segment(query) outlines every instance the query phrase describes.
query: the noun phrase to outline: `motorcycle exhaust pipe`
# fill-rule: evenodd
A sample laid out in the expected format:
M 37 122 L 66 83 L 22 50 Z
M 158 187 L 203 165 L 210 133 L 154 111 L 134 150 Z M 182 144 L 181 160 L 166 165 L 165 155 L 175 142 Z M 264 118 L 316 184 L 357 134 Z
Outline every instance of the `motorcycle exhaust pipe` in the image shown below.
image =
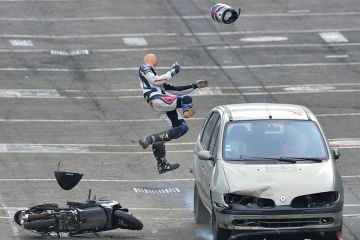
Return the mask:
M 46 213 L 36 214 L 27 214 L 24 216 L 24 220 L 27 221 L 31 221 L 43 219 L 47 219 L 49 218 L 49 214 L 45 212 Z

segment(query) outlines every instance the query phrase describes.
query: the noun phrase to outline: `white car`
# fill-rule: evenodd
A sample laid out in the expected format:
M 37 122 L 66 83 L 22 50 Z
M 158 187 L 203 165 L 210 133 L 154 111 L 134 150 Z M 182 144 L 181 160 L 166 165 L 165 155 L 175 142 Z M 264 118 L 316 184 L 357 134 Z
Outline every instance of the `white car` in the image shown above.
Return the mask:
M 236 104 L 215 107 L 210 113 L 206 120 L 197 140 L 193 165 L 193 173 L 195 178 L 194 197 L 194 216 L 197 223 L 208 223 L 211 219 L 214 240 L 228 239 L 232 233 L 246 232 L 253 233 L 257 231 L 275 231 L 281 234 L 309 234 L 319 233 L 327 240 L 336 240 L 341 234 L 344 196 L 342 181 L 336 166 L 336 160 L 340 155 L 337 149 L 330 149 L 329 145 L 317 119 L 311 111 L 305 107 L 296 105 L 274 104 Z

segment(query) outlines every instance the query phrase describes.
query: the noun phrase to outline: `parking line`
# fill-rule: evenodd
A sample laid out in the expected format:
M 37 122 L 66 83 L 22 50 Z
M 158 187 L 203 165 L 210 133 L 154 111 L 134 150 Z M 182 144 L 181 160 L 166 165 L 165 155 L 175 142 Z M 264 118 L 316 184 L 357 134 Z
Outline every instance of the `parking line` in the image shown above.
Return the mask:
M 326 55 L 325 58 L 347 58 L 350 56 L 346 54 L 343 55 Z
M 240 65 L 224 66 L 183 66 L 182 69 L 193 70 L 218 70 L 225 69 L 223 70 L 240 69 L 249 69 L 272 68 L 292 68 L 313 67 L 311 68 L 317 67 L 340 66 L 359 66 L 360 62 L 350 62 L 346 63 L 334 62 L 316 62 L 312 63 L 300 63 L 278 64 Z M 18 68 L 8 67 L 6 68 L 0 68 L 0 71 L 8 71 L 12 72 L 15 71 L 27 71 L 50 72 L 108 72 L 129 71 L 137 71 L 139 67 L 129 67 L 107 68 L 74 69 L 68 68 Z M 168 67 L 158 67 L 159 70 L 168 69 Z
M 136 211 L 183 211 L 187 212 L 190 210 L 187 208 L 158 208 L 150 207 L 146 208 L 136 207 L 129 207 L 129 210 Z M 0 210 L 16 210 L 25 209 L 29 207 L 0 207 Z M 360 204 L 344 204 L 344 207 L 360 207 Z
M 135 155 L 152 154 L 152 151 L 119 151 L 119 148 L 139 148 L 139 144 L 30 144 L 22 143 L 10 144 L 6 144 L 2 143 L 0 146 L 0 154 L 14 154 L 12 153 L 21 154 L 59 154 L 92 155 L 102 154 L 103 155 L 107 154 L 110 155 Z M 360 148 L 360 138 L 349 138 L 345 139 L 328 139 L 330 146 L 335 148 L 346 149 L 356 149 Z M 171 143 L 167 146 L 192 146 L 196 144 L 196 142 L 184 142 L 182 143 Z M 194 153 L 194 149 L 185 149 L 183 150 L 168 150 L 167 153 Z M 104 151 L 98 148 L 106 148 Z M 108 150 L 108 148 L 113 148 L 112 150 Z
M 320 44 L 322 43 L 316 44 L 262 44 L 240 45 L 230 45 L 232 46 L 224 45 L 219 46 L 215 43 L 214 46 L 204 45 L 200 44 L 196 45 L 172 46 L 173 47 L 152 47 L 120 48 L 106 49 L 78 50 L 74 50 L 70 52 L 57 50 L 37 49 L 5 49 L 7 48 L 0 49 L 0 53 L 16 53 L 23 54 L 27 53 L 29 54 L 33 53 L 37 54 L 41 53 L 46 54 L 50 53 L 51 55 L 68 56 L 87 55 L 91 53 L 114 53 L 131 52 L 154 51 L 178 51 L 191 50 L 200 48 L 204 48 L 208 50 L 216 50 L 239 49 L 255 49 L 278 48 L 312 48 L 335 47 L 351 47 L 360 46 L 360 42 L 344 43 Z M 326 55 L 325 58 L 342 58 L 349 57 L 349 55 Z
M 23 21 L 49 22 L 72 21 L 99 21 L 134 20 L 172 20 L 195 19 L 211 19 L 208 15 L 192 15 L 187 16 L 111 16 L 89 17 L 79 17 L 69 18 L 71 17 L 63 18 L 59 17 L 55 18 L 36 18 L 30 17 L 18 18 L 4 17 L 0 18 L 0 21 Z M 291 10 L 286 13 L 264 13 L 242 14 L 241 17 L 244 18 L 273 17 L 295 17 L 304 16 L 308 17 L 331 16 L 353 16 L 360 15 L 360 12 L 312 12 L 309 10 Z
M 159 182 L 192 182 L 195 180 L 191 178 L 178 178 L 176 179 L 132 179 L 134 180 L 127 179 L 129 180 L 123 179 L 82 179 L 81 182 L 94 182 L 101 183 L 105 182 L 124 183 L 138 183 Z M 2 178 L 1 177 L 0 182 L 28 182 L 26 181 L 35 182 L 52 182 L 56 181 L 55 179 L 27 178 L 11 178 L 13 179 L 7 178 Z
M 26 123 L 30 123 L 32 122 L 37 123 L 41 123 L 45 122 L 50 123 L 112 123 L 116 123 L 149 122 L 158 122 L 163 120 L 156 118 L 154 119 L 129 119 L 107 120 L 98 120 L 76 119 L 0 119 L 0 122 Z M 360 112 L 358 113 L 329 113 L 315 114 L 317 118 L 318 117 L 335 117 L 356 116 L 360 116 Z M 186 120 L 188 121 L 202 121 L 206 119 L 202 117 L 197 117 L 199 118 L 190 118 Z
M 278 30 L 256 30 L 242 31 L 220 32 L 213 32 L 181 33 L 172 33 L 156 32 L 148 33 L 150 32 L 136 33 L 119 33 L 97 34 L 71 35 L 45 35 L 13 34 L 0 34 L 0 38 L 16 38 L 39 39 L 79 39 L 102 38 L 112 38 L 135 37 L 183 37 L 206 36 L 214 36 L 218 35 L 223 36 L 242 35 L 247 34 L 277 34 L 300 33 L 307 33 L 330 32 L 330 31 L 337 32 L 356 32 L 360 31 L 360 28 L 337 28 L 333 29 L 300 29 Z
M 348 42 L 347 38 L 339 32 L 320 32 L 319 34 L 322 39 L 327 43 L 344 43 Z
M 165 220 L 170 221 L 168 220 L 181 221 L 194 221 L 194 218 L 192 217 L 180 217 L 182 218 L 176 217 L 168 217 L 150 218 L 145 218 L 147 217 L 141 218 L 140 217 L 137 219 L 142 220 L 153 220 L 151 221 L 158 220 Z M 344 214 L 343 217 L 355 218 L 360 217 L 360 214 Z M 0 219 L 11 219 L 14 217 L 0 217 Z

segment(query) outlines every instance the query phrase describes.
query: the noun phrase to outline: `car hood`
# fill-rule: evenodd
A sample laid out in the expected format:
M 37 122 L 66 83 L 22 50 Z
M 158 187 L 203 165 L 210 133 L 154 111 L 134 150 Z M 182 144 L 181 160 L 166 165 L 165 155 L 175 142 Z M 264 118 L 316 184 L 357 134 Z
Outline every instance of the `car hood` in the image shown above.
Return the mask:
M 244 195 L 273 199 L 277 205 L 289 205 L 292 199 L 298 196 L 322 192 L 332 191 L 335 187 L 334 180 L 335 176 L 332 161 L 325 161 L 321 163 L 273 164 L 265 164 L 261 165 L 253 164 L 248 164 L 232 162 L 223 162 L 223 173 L 227 181 L 229 193 L 234 193 Z

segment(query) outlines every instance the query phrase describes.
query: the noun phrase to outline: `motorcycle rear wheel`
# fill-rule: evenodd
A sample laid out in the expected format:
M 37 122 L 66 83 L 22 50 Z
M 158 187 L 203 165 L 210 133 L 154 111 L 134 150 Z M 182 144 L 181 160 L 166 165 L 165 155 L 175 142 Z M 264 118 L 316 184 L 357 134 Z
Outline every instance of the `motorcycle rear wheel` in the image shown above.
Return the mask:
M 28 222 L 24 222 L 23 225 L 23 226 L 25 229 L 38 231 L 43 230 L 51 230 L 48 228 L 53 227 L 57 224 L 56 223 L 55 219 L 46 219 L 44 220 L 37 220 Z
M 114 226 L 119 228 L 133 230 L 140 230 L 144 227 L 143 226 L 142 222 L 130 214 L 126 212 L 124 212 L 120 210 L 116 210 L 113 215 L 114 215 Z

